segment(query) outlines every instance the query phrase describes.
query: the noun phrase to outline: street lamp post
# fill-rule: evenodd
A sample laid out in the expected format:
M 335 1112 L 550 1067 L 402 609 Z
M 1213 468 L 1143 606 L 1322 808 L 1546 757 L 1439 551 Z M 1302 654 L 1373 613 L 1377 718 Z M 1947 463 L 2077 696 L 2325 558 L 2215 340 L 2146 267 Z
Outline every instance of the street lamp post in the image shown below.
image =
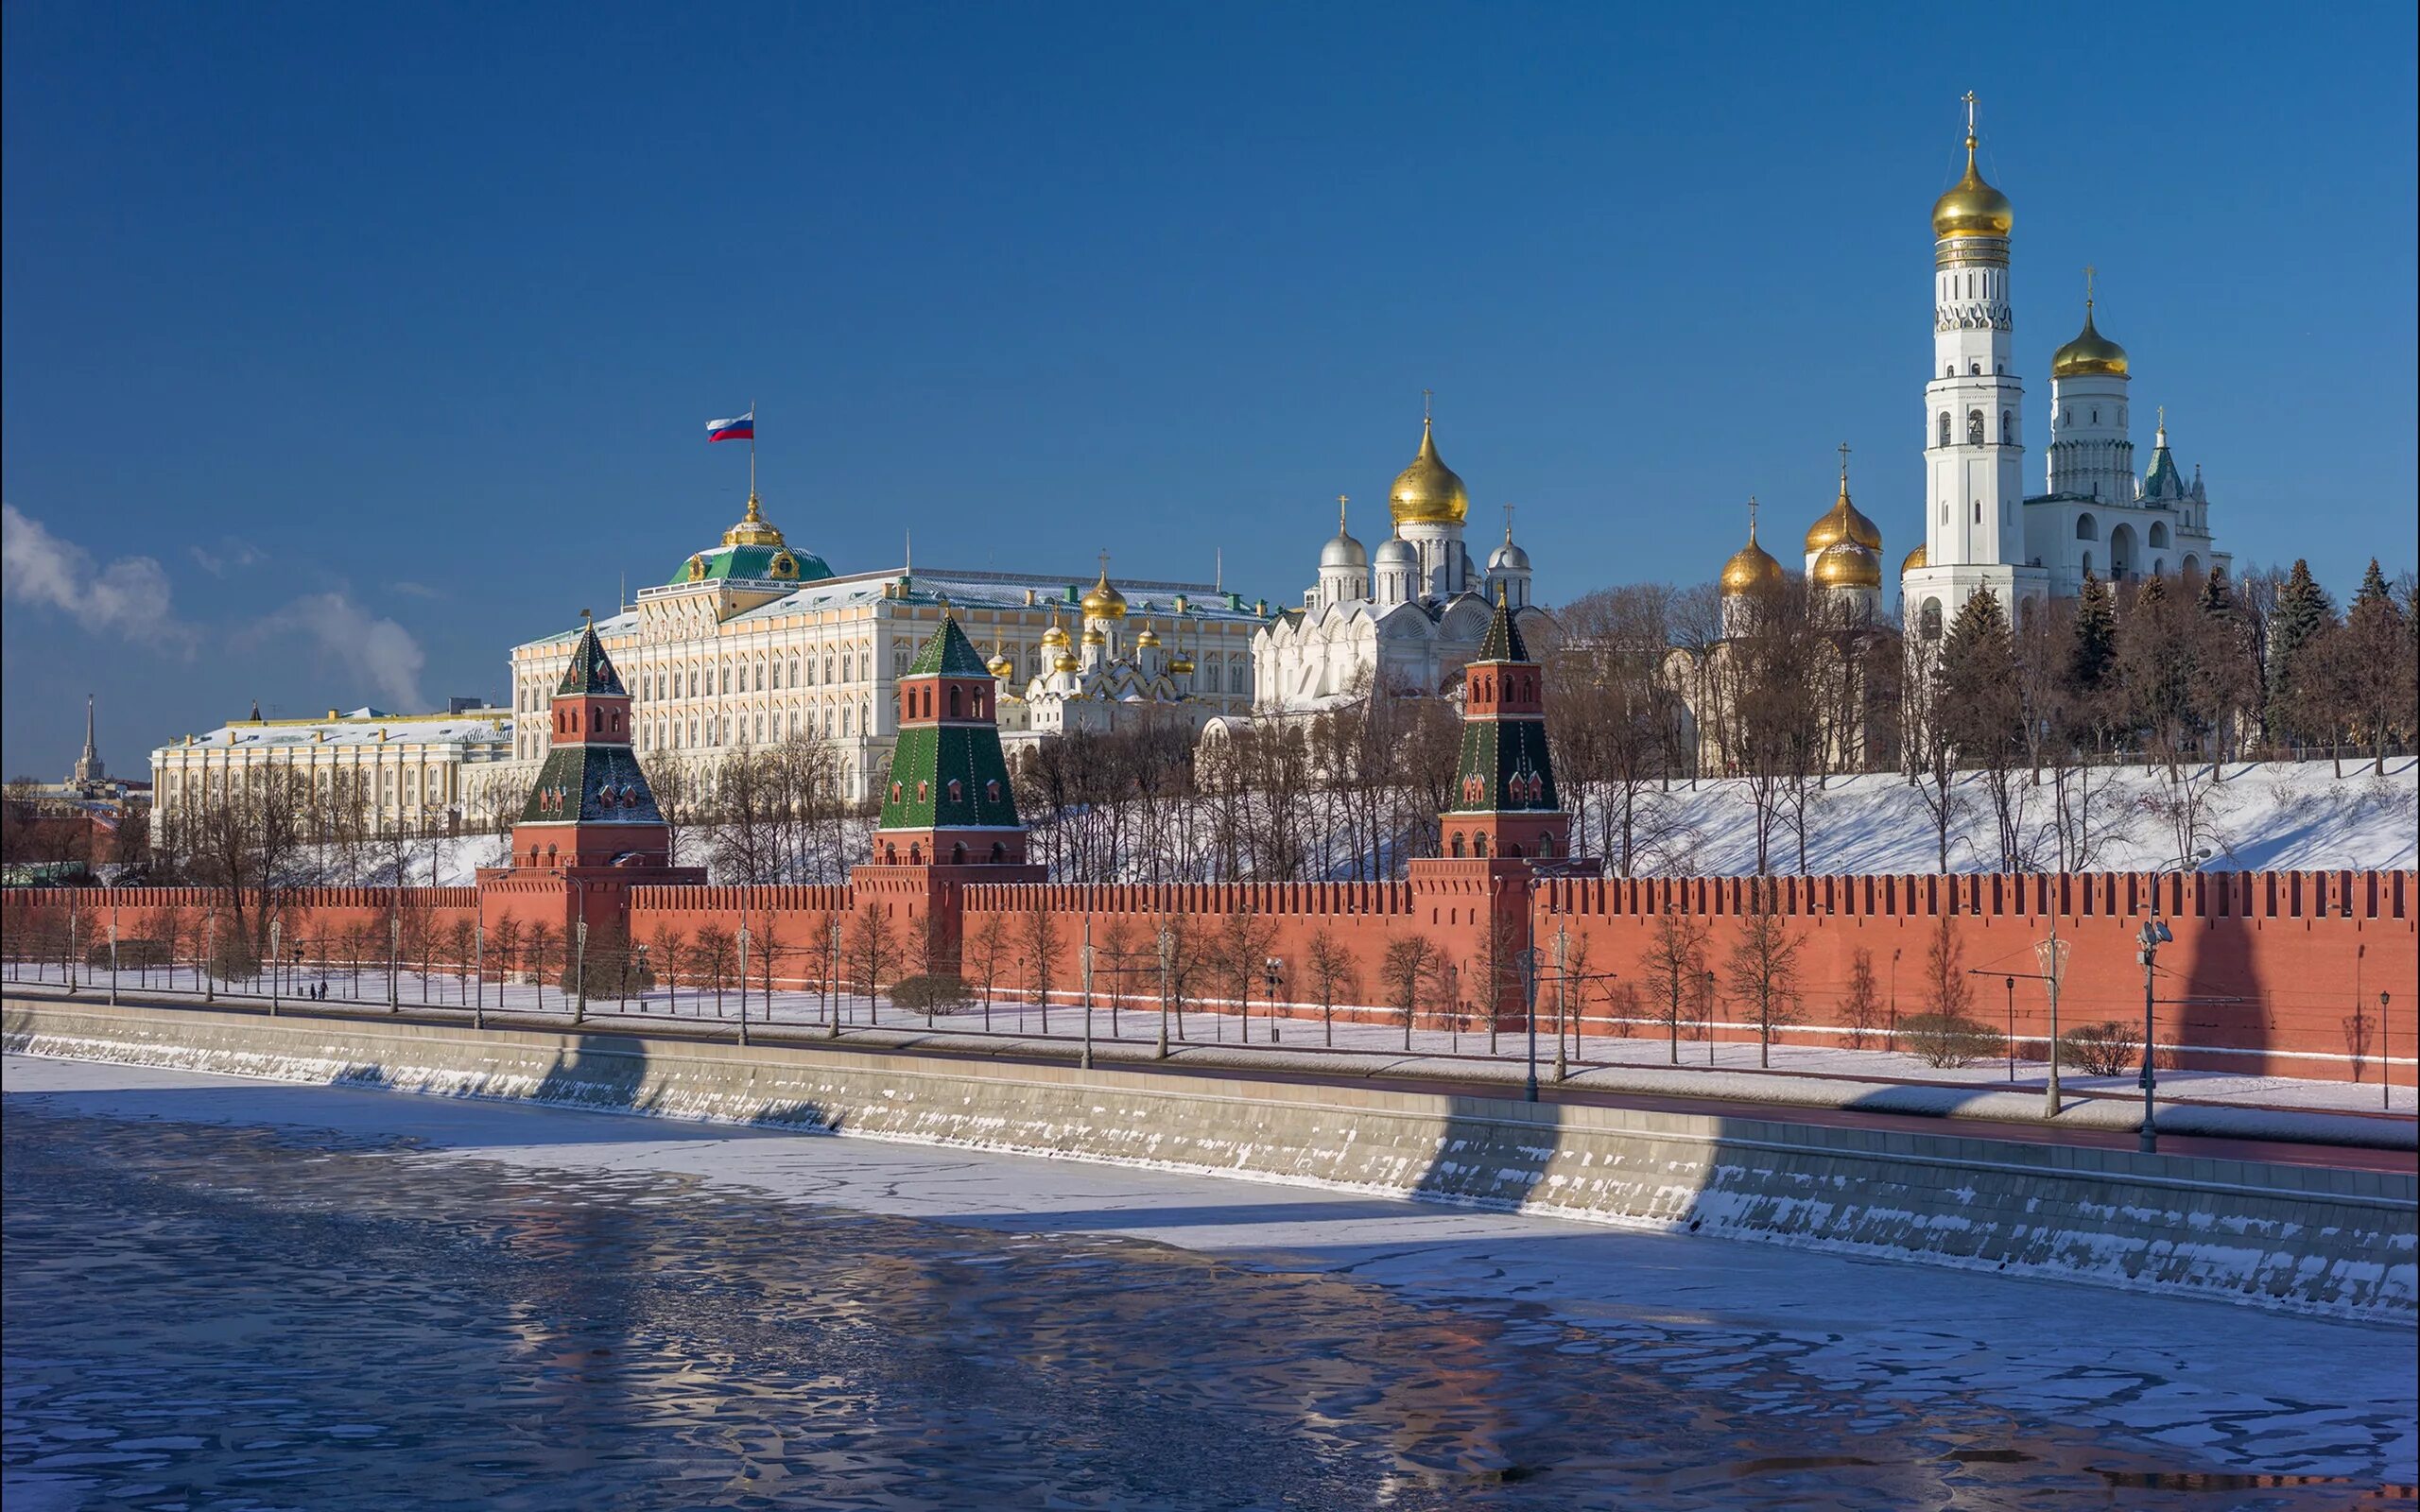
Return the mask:
M 2166 876 L 2191 871 L 2208 857 L 2208 850 L 2196 850 L 2188 860 L 2155 870 L 2150 881 L 2150 913 L 2138 934 L 2138 958 L 2144 968 L 2144 1025 L 2142 1068 L 2139 1080 L 2143 1094 L 2143 1114 L 2138 1149 L 2145 1154 L 2156 1153 L 2155 1105 L 2155 978 L 2157 947 L 2173 941 L 2172 931 L 2158 916 L 2160 885 Z
M 2014 975 L 2005 977 L 2006 1007 L 2006 1029 L 2007 1080 L 2012 1087 L 2015 1082 L 2015 1065 L 2016 1059 L 2014 1028 Z
M 475 988 L 475 1028 L 484 1029 L 483 919 L 475 920 L 475 955 L 474 966 Z
M 272 919 L 269 925 L 269 1013 L 273 1017 L 278 1015 L 280 1004 L 279 977 L 282 961 L 282 919 Z
M 2382 1110 L 2392 1111 L 2392 1085 L 2391 1039 L 2389 1033 L 2389 1022 L 2390 993 L 2382 990 L 2379 994 L 2380 1014 L 2379 1028 Z
M 739 1044 L 746 1047 L 749 1043 L 748 996 L 747 979 L 750 936 L 743 918 L 736 932 L 739 987 L 738 1022 L 737 1032 Z
M 1281 957 L 1270 956 L 1264 960 L 1264 980 L 1265 997 L 1270 1022 L 1271 1044 L 1281 1042 L 1281 1027 L 1276 1010 L 1277 997 L 1283 979 L 1283 963 Z
M 1524 1100 L 1534 1103 L 1540 1099 L 1537 1068 L 1536 1003 L 1537 988 L 1537 950 L 1532 944 L 1521 953 L 1522 984 L 1524 996 L 1527 1038 L 1527 1066 Z
M 109 1002 L 112 1005 L 116 1005 L 119 969 L 119 907 L 116 896 L 116 889 L 113 885 L 110 890 L 112 919 L 110 927 L 111 978 Z
M 1093 1065 L 1093 1009 L 1095 950 L 1092 938 L 1092 919 L 1089 912 L 1085 917 L 1080 955 L 1082 1005 L 1082 1032 L 1080 1069 L 1090 1071 Z
M 1705 1033 L 1708 1055 L 1707 1064 L 1711 1069 L 1716 1063 L 1715 1029 L 1713 1020 L 1717 978 L 1715 971 L 1707 971 L 1703 973 L 1702 1018 Z

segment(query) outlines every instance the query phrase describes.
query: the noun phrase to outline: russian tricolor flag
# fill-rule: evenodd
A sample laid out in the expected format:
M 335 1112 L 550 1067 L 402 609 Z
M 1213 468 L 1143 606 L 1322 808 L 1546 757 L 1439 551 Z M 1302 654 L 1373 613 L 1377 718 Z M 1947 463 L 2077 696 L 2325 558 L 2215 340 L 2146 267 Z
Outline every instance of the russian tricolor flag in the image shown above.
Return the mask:
M 753 414 L 752 410 L 738 417 L 708 421 L 709 443 L 736 439 L 753 439 Z

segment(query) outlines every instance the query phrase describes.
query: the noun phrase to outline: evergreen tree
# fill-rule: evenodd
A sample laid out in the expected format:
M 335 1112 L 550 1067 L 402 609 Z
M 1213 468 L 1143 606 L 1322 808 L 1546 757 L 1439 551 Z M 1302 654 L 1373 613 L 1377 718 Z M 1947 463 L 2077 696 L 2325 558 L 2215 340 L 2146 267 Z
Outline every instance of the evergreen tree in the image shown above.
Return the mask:
M 2196 603 L 2204 614 L 2212 618 L 2229 618 L 2234 616 L 2235 606 L 2224 565 L 2214 565 L 2204 580 Z
M 2075 629 L 2066 677 L 2066 692 L 2080 699 L 2088 699 L 2106 689 L 2116 657 L 2117 624 L 2114 602 L 2108 587 L 2087 570 L 2075 609 Z
M 1936 674 L 1939 680 L 1941 717 L 1946 722 L 1963 765 L 1996 765 L 2022 737 L 2014 637 L 1996 595 L 1987 589 L 1972 593 L 1961 609 L 1945 637 Z
M 2371 558 L 2363 579 L 2354 598 L 2353 607 L 2356 611 L 2366 606 L 2380 603 L 2393 607 L 2393 601 L 2378 561 L 2376 558 Z
M 2312 689 L 2306 685 L 2317 672 L 2303 664 L 2305 648 L 2337 622 L 2333 602 L 2312 577 L 2307 560 L 2297 558 L 2278 593 L 2269 630 L 2265 720 L 2272 738 L 2306 739 L 2312 731 L 2300 714 L 2311 702 Z

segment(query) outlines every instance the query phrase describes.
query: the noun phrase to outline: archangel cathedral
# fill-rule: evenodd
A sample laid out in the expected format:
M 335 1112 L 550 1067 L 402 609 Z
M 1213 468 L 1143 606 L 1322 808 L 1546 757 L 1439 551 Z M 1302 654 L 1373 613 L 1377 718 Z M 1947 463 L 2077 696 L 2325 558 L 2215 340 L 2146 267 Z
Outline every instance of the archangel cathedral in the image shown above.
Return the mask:
M 1530 558 L 1512 538 L 1510 524 L 1480 570 L 1464 542 L 1470 499 L 1465 483 L 1438 454 L 1432 419 L 1426 417 L 1418 452 L 1389 490 L 1390 535 L 1372 551 L 1351 533 L 1343 496 L 1339 499 L 1338 531 L 1321 549 L 1314 585 L 1305 592 L 1300 609 L 1285 608 L 1253 638 L 1255 709 L 1262 713 L 1307 713 L 1346 702 L 1377 686 L 1423 696 L 1447 693 L 1485 638 L 1495 606 L 1500 599 L 1530 643 L 1551 646 L 1557 636 L 1551 619 L 1532 604 Z

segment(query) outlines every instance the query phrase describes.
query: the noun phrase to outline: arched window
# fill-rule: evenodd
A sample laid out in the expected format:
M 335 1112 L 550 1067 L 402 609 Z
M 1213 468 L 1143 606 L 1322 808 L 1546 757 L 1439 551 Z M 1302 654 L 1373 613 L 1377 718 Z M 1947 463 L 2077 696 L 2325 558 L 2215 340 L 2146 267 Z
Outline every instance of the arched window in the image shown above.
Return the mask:
M 1966 442 L 1971 445 L 1981 445 L 1985 443 L 1985 423 L 1983 412 L 1979 409 L 1973 409 L 1968 412 L 1966 426 Z
M 1920 634 L 1927 639 L 1937 639 L 1941 637 L 1943 627 L 1943 614 L 1941 601 L 1935 597 L 1925 601 L 1920 612 Z
M 2154 558 L 2151 568 L 2152 575 L 2155 576 L 2163 576 L 2165 572 L 2164 558 Z
M 1979 361 L 1970 359 L 1970 375 L 1980 376 L 1981 372 Z
M 2094 541 L 2099 540 L 2097 523 L 2094 517 L 2087 512 L 2078 516 L 2075 528 L 2075 539 L 2082 541 Z
M 952 848 L 951 862 L 955 865 L 963 865 L 966 860 L 966 849 L 963 843 L 954 843 Z
M 954 805 L 962 801 L 962 782 L 957 779 L 952 779 L 947 782 L 946 793 L 948 801 Z
M 2090 574 L 2094 571 L 2093 562 L 2093 554 L 2087 551 L 2082 554 L 2082 571 L 2085 574 Z
M 1940 412 L 1938 422 L 1938 446 L 1945 448 L 1952 444 L 1952 420 L 1948 411 Z
M 1972 502 L 1972 523 L 1979 524 L 1981 516 L 1979 497 L 1976 497 Z
M 2148 543 L 2152 548 L 2164 547 L 2169 545 L 2169 533 L 2166 523 L 2154 521 L 2150 527 L 2148 537 Z
M 961 711 L 961 697 L 960 689 L 955 684 L 950 687 L 948 701 L 950 717 L 955 718 L 959 717 Z
M 994 864 L 1002 864 L 1006 858 L 1006 850 L 1003 843 L 995 840 L 991 846 L 990 859 Z
M 1537 844 L 1537 853 L 1540 858 L 1551 858 L 1554 853 L 1554 844 L 1552 836 L 1549 834 L 1541 836 Z
M 2003 410 L 2000 419 L 2000 439 L 2003 444 L 2013 445 L 2017 443 L 2017 438 L 2013 411 Z
M 1452 857 L 1458 859 L 1462 858 L 1465 853 L 1463 834 L 1460 832 L 1456 832 L 1451 839 L 1450 851 Z
M 997 780 L 991 780 L 986 782 L 985 794 L 986 802 L 998 803 L 1000 797 L 1000 784 Z
M 1483 831 L 1473 836 L 1473 853 L 1475 858 L 1485 859 L 1488 853 L 1487 835 Z

